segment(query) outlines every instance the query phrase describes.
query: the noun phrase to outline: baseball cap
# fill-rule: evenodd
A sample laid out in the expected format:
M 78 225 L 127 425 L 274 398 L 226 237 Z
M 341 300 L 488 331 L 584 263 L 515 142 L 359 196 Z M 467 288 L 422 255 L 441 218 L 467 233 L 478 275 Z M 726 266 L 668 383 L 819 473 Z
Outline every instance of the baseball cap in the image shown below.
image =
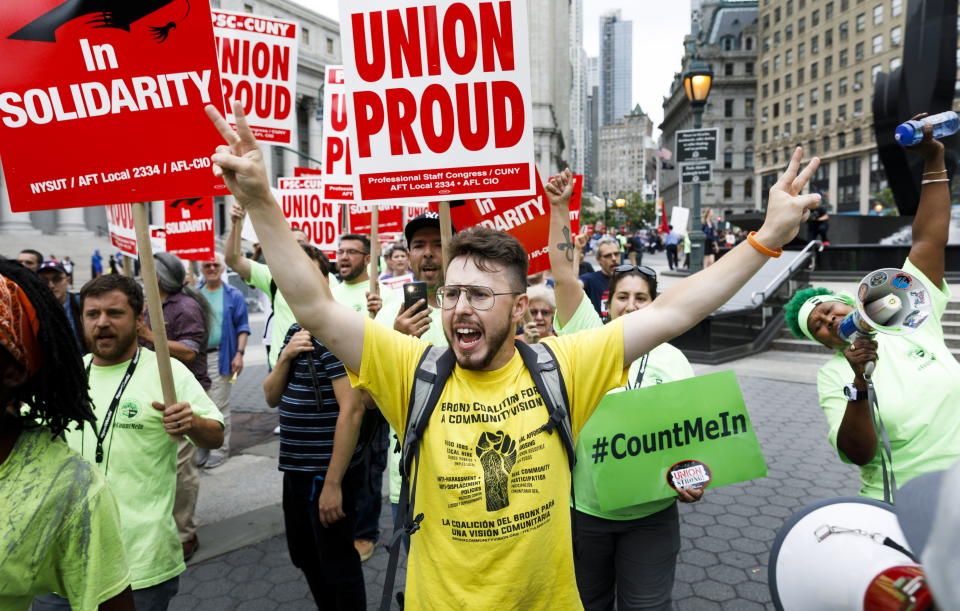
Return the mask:
M 406 225 L 404 229 L 405 236 L 408 244 L 412 241 L 412 237 L 416 232 L 425 227 L 433 227 L 440 230 L 440 222 L 439 213 L 430 211 L 419 215 L 410 220 Z M 456 232 L 455 227 L 451 224 L 452 231 Z
M 57 261 L 51 260 L 45 260 L 40 266 L 37 271 L 39 273 L 48 270 L 53 270 L 67 275 L 66 271 L 62 264 Z

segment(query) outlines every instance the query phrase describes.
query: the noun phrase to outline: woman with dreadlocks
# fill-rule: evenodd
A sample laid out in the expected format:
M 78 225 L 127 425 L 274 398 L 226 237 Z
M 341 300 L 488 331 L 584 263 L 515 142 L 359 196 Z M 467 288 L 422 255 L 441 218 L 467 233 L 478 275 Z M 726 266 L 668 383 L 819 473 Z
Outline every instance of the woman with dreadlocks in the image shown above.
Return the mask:
M 63 310 L 41 279 L 14 261 L 0 259 L 0 509 L 0 542 L 0 609 L 27 610 L 34 596 L 56 592 L 69 600 L 73 610 L 133 610 L 129 570 L 126 562 L 115 500 L 102 474 L 64 444 L 60 436 L 70 425 L 94 424 L 82 362 Z
M 817 342 L 837 352 L 818 372 L 818 396 L 829 426 L 829 440 L 843 461 L 861 466 L 861 495 L 880 500 L 893 495 L 892 479 L 885 477 L 891 463 L 898 486 L 921 474 L 946 469 L 960 457 L 960 366 L 946 345 L 941 320 L 951 293 L 944 280 L 945 254 L 950 218 L 950 189 L 944 162 L 944 146 L 932 137 L 932 127 L 926 124 L 922 143 L 910 148 L 925 160 L 919 204 L 912 227 L 912 245 L 903 269 L 926 286 L 933 304 L 933 316 L 915 333 L 905 336 L 877 335 L 874 340 L 858 336 L 849 344 L 838 336 L 839 323 L 855 308 L 853 296 L 818 287 L 798 291 L 785 307 L 785 320 L 795 336 Z M 886 428 L 889 451 L 874 423 L 864 365 L 877 361 L 872 377 L 881 422 Z M 874 275 L 870 281 L 887 282 L 884 274 Z

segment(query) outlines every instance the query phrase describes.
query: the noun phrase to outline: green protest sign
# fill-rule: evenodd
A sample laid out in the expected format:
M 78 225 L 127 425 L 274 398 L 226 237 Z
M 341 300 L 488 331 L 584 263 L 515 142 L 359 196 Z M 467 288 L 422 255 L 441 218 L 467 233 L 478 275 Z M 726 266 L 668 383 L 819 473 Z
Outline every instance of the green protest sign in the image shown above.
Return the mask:
M 601 510 L 610 511 L 676 496 L 675 486 L 715 487 L 766 476 L 767 468 L 734 373 L 727 371 L 606 395 L 582 430 L 579 443 L 588 448 L 591 472 Z

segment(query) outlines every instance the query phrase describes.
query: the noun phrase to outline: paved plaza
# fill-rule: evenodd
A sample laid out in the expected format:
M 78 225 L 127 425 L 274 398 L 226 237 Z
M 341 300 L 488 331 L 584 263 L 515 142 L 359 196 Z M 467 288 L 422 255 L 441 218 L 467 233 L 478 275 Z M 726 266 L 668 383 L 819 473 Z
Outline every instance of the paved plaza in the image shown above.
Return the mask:
M 856 468 L 841 463 L 826 441 L 826 425 L 817 403 L 813 371 L 824 357 L 772 352 L 719 367 L 695 366 L 699 374 L 726 368 L 737 371 L 747 406 L 768 463 L 768 478 L 709 490 L 700 504 L 680 506 L 682 543 L 674 592 L 675 608 L 682 610 L 746 610 L 771 608 L 767 580 L 767 561 L 771 543 L 784 520 L 804 505 L 825 498 L 856 494 L 858 487 Z M 289 563 L 280 515 L 280 476 L 268 449 L 277 443 L 269 438 L 277 417 L 263 406 L 258 384 L 266 370 L 260 365 L 249 368 L 234 390 L 238 447 L 248 446 L 221 469 L 204 473 L 201 491 L 201 552 L 181 579 L 181 592 L 171 608 L 176 611 L 199 610 L 315 609 L 301 573 Z M 386 549 L 379 546 L 373 558 L 364 565 L 370 609 L 378 608 L 387 561 Z M 257 497 L 261 506 L 236 516 L 222 515 L 223 505 L 236 511 Z M 384 500 L 381 541 L 390 536 L 389 505 Z M 807 383 L 778 381 L 775 369 L 780 369 L 787 379 L 805 377 Z M 765 371 L 756 363 L 781 364 Z M 398 577 L 398 590 L 404 581 Z

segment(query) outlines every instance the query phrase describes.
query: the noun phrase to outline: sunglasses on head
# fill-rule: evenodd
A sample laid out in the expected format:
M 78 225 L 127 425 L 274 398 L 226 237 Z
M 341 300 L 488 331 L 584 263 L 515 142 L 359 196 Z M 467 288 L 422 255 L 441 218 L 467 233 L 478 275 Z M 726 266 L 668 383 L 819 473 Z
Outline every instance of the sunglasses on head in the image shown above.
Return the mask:
M 615 274 L 624 274 L 636 271 L 645 276 L 656 279 L 658 274 L 651 267 L 627 264 L 616 266 L 613 270 Z

